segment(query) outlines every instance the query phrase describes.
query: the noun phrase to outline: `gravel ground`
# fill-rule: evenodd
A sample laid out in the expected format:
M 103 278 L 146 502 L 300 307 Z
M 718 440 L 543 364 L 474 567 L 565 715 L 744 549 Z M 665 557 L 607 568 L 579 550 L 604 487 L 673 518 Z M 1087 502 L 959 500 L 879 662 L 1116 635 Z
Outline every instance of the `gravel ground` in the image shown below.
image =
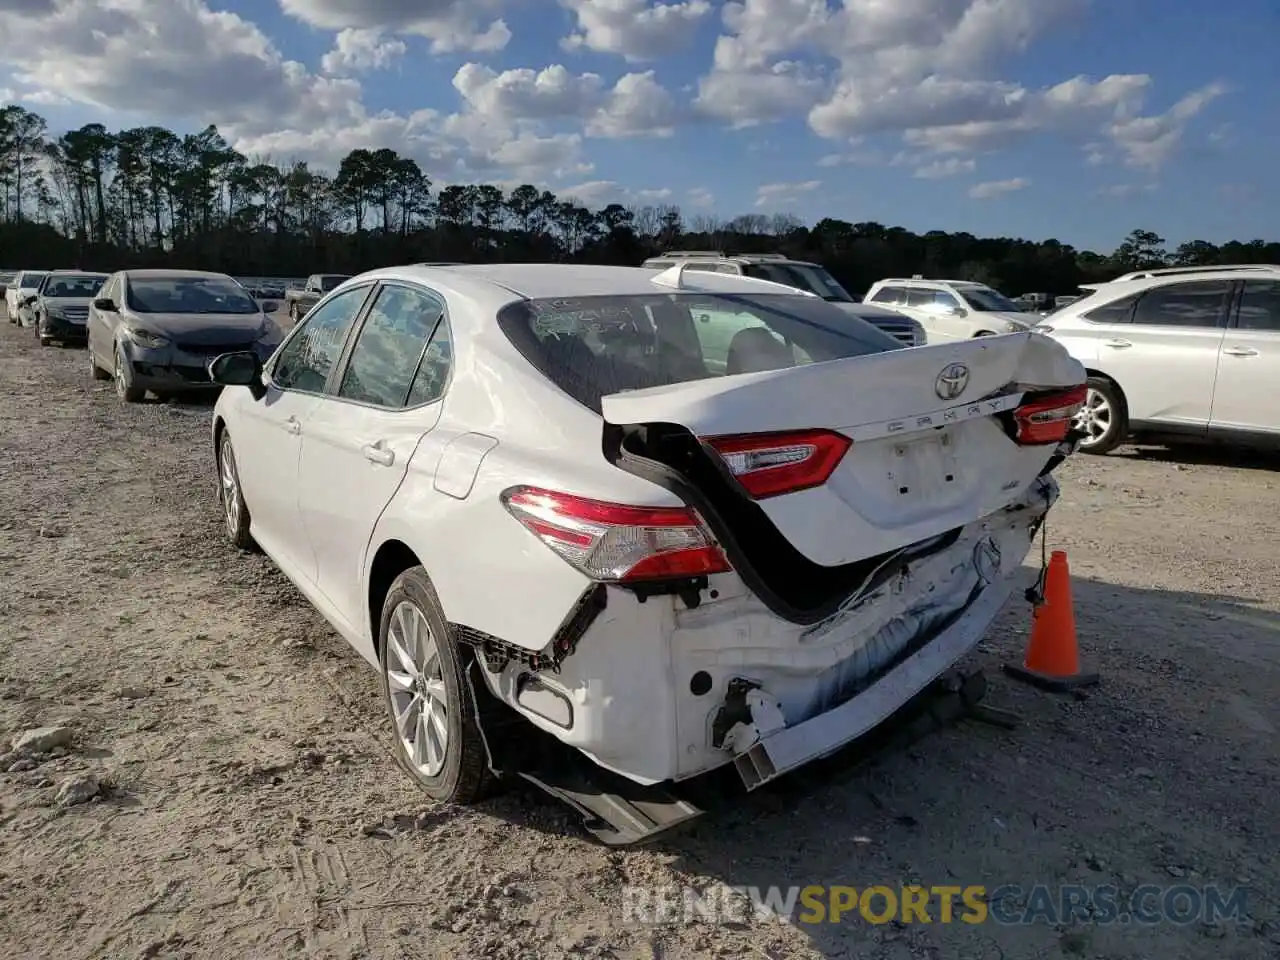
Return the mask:
M 1280 530 L 1275 463 L 1131 452 L 1103 459 L 1079 458 L 1062 471 L 1064 495 L 1049 524 L 1049 546 L 1069 551 L 1082 650 L 1105 680 L 1086 700 L 1041 695 L 999 677 L 998 663 L 1019 658 L 1029 622 L 1025 603 L 1012 603 L 974 659 L 990 671 L 992 704 L 1018 711 L 1026 721 L 1014 732 L 965 723 L 836 782 L 772 788 L 654 848 L 613 852 L 588 840 L 565 809 L 523 788 L 461 813 L 433 806 L 393 767 L 374 676 L 265 559 L 238 555 L 224 543 L 215 500 L 206 404 L 121 405 L 108 384 L 91 382 L 83 349 L 39 348 L 33 331 L 0 323 L 0 746 L 37 728 L 53 728 L 0 759 L 0 888 L 0 937 L 6 957 L 218 957 L 993 958 L 1275 958 L 1280 950 L 1280 819 L 1276 797 L 1280 674 Z M 1239 921 L 1181 924 L 784 924 L 775 921 L 642 927 L 622 922 L 622 886 L 907 884 L 1247 885 L 1248 913 Z

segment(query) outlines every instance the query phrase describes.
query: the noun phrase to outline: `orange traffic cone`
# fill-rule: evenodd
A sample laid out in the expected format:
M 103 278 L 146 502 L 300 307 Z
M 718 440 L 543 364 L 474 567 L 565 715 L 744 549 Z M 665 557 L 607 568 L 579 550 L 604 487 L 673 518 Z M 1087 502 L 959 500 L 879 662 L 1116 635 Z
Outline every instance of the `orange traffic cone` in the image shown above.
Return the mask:
M 1005 664 L 1003 670 L 1013 677 L 1046 690 L 1062 692 L 1097 684 L 1101 678 L 1097 673 L 1081 673 L 1069 570 L 1066 553 L 1059 550 L 1052 552 L 1047 569 L 1043 602 L 1035 607 L 1031 632 L 1022 666 Z

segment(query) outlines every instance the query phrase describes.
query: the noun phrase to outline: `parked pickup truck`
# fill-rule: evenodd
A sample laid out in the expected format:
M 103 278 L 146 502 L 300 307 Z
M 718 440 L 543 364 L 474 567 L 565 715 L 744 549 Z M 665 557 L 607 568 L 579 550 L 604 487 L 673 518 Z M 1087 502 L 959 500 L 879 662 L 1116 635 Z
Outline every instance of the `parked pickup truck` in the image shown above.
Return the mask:
M 323 296 L 351 277 L 347 275 L 329 274 L 316 274 L 308 277 L 302 289 L 289 289 L 285 291 L 285 299 L 288 304 L 288 310 L 291 321 L 296 325 Z

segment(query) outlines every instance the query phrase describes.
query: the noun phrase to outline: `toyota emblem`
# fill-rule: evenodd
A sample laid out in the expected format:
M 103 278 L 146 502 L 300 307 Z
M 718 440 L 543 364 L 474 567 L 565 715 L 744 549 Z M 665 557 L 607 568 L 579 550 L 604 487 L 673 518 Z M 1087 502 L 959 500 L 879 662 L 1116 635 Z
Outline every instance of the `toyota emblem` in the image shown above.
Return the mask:
M 948 365 L 939 373 L 935 383 L 935 390 L 938 397 L 944 400 L 954 400 L 964 392 L 968 384 L 970 373 L 969 369 L 965 364 L 956 362 Z

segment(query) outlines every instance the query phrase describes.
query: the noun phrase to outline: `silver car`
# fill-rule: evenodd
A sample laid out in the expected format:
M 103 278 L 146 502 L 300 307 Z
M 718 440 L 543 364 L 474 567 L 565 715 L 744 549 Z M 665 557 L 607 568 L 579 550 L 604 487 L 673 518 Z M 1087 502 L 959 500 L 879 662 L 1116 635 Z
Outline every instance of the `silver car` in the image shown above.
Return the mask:
M 213 357 L 230 352 L 253 351 L 266 361 L 280 341 L 280 328 L 268 317 L 276 305 L 260 306 L 232 277 L 220 273 L 174 270 L 129 270 L 110 275 L 90 307 L 87 328 L 89 367 L 94 380 L 114 379 L 118 395 L 124 402 L 139 403 L 149 391 L 160 397 L 220 390 L 210 379 L 206 366 Z

